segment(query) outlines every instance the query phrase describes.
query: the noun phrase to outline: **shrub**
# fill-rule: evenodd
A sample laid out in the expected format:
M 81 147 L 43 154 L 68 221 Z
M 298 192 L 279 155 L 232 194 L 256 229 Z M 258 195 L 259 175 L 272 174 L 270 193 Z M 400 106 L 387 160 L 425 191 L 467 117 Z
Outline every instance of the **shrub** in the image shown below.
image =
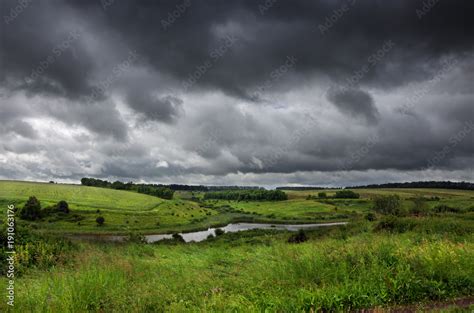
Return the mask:
M 404 212 L 403 211 L 400 197 L 397 195 L 390 195 L 386 196 L 378 196 L 374 198 L 374 210 L 382 214 L 388 214 L 398 216 L 402 216 Z
M 334 196 L 334 198 L 339 198 L 352 199 L 356 199 L 360 198 L 360 195 L 357 193 L 353 191 L 349 190 L 340 190 L 342 191 L 337 191 Z
M 96 223 L 97 221 L 98 226 L 102 226 L 105 222 L 105 218 L 101 216 L 100 216 L 96 218 Z
M 318 195 L 319 198 L 327 198 L 327 196 L 326 192 L 319 192 Z
M 417 198 L 413 199 L 414 206 L 412 207 L 411 212 L 412 213 L 416 215 L 422 215 L 427 213 L 429 209 L 425 198 L 423 197 L 415 197 Z
M 174 233 L 172 236 L 173 240 L 177 241 L 178 242 L 182 242 L 184 243 L 185 241 L 183 237 L 178 233 Z
M 371 222 L 376 220 L 376 216 L 375 214 L 370 212 L 370 214 L 369 212 L 366 216 L 366 220 L 370 221 Z
M 214 230 L 216 236 L 219 236 L 224 234 L 225 232 L 225 231 L 219 228 L 217 228 L 216 230 L 215 228 L 215 232 Z
M 384 218 L 379 222 L 375 228 L 376 231 L 386 230 L 391 232 L 402 233 L 413 230 L 415 228 L 417 224 L 412 220 L 414 219 L 400 218 L 392 215 Z
M 20 212 L 20 217 L 21 219 L 30 220 L 35 220 L 40 218 L 41 216 L 41 207 L 40 203 L 36 197 L 32 196 L 28 199 L 28 200 L 25 205 Z
M 295 234 L 293 234 L 289 237 L 288 242 L 291 243 L 300 243 L 304 242 L 308 240 L 308 237 L 307 237 L 305 232 L 301 229 Z
M 127 237 L 126 240 L 127 242 L 136 243 L 147 243 L 147 239 L 146 238 L 142 233 L 136 232 L 130 232 Z
M 77 247 L 73 243 L 66 239 L 36 233 L 31 231 L 32 227 L 28 226 L 17 225 L 15 237 L 15 249 L 16 253 L 15 260 L 15 276 L 24 274 L 29 268 L 42 269 L 47 269 L 58 264 L 63 264 L 70 260 L 68 253 Z M 8 255 L 6 247 L 8 238 L 6 227 L 0 224 L 0 259 L 5 260 Z M 0 262 L 0 275 L 5 275 L 8 268 L 8 262 Z
M 66 214 L 70 212 L 69 207 L 67 202 L 63 200 L 61 200 L 61 202 L 60 200 L 56 206 L 57 210 L 57 211 L 61 212 L 66 213 Z
M 451 207 L 446 205 L 437 205 L 433 210 L 434 212 L 439 213 L 445 213 L 449 212 L 456 213 L 460 213 L 462 210 L 458 208 Z

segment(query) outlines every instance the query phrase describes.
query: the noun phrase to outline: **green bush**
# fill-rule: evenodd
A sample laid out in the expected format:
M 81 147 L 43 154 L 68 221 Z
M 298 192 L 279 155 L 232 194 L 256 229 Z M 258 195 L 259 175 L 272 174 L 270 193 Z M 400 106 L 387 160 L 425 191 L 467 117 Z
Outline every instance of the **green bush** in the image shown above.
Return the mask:
M 305 232 L 301 229 L 295 234 L 293 234 L 289 237 L 288 242 L 289 243 L 300 243 L 304 242 L 308 240 L 308 238 Z
M 461 209 L 453 207 L 451 207 L 447 205 L 439 205 L 434 208 L 433 207 L 433 212 L 440 213 L 449 213 L 447 212 L 456 213 L 461 213 L 462 211 Z
M 134 231 L 128 233 L 126 240 L 127 242 L 136 243 L 147 243 L 147 239 L 146 239 L 145 235 L 139 232 L 132 232 Z
M 43 269 L 47 269 L 58 264 L 66 263 L 69 259 L 69 253 L 76 247 L 69 240 L 62 238 L 40 235 L 32 232 L 28 227 L 17 225 L 15 236 L 15 275 L 21 275 L 30 268 Z M 5 260 L 8 255 L 7 250 L 7 233 L 5 227 L 0 224 L 0 259 Z M 0 264 L 0 275 L 4 275 L 7 270 L 8 262 L 1 261 Z
M 366 220 L 370 221 L 371 222 L 376 220 L 376 215 L 374 213 L 370 212 L 366 215 Z
M 174 233 L 172 236 L 172 239 L 178 242 L 180 242 L 184 243 L 185 241 L 183 237 L 178 233 Z
M 417 197 L 413 199 L 413 206 L 410 211 L 412 214 L 419 215 L 423 215 L 429 212 L 429 208 L 427 204 L 426 199 L 423 197 Z
M 41 206 L 39 201 L 35 196 L 31 196 L 27 201 L 24 207 L 21 209 L 20 214 L 20 218 L 26 220 L 36 220 L 40 218 L 41 218 Z
M 96 218 L 96 223 L 99 225 L 97 226 L 102 226 L 105 222 L 105 218 L 101 216 L 100 216 Z
M 388 215 L 401 216 L 405 213 L 402 207 L 402 203 L 400 197 L 397 195 L 390 195 L 386 196 L 378 196 L 374 198 L 374 210 L 379 213 Z
M 360 195 L 357 193 L 351 190 L 340 190 L 342 191 L 337 191 L 334 196 L 334 198 L 339 198 L 352 199 L 356 199 L 360 198 Z
M 70 212 L 69 207 L 67 202 L 63 200 L 61 200 L 61 202 L 60 200 L 56 206 L 57 210 L 57 211 L 62 212 L 68 214 Z
M 326 192 L 319 192 L 318 195 L 319 198 L 327 198 L 327 196 Z

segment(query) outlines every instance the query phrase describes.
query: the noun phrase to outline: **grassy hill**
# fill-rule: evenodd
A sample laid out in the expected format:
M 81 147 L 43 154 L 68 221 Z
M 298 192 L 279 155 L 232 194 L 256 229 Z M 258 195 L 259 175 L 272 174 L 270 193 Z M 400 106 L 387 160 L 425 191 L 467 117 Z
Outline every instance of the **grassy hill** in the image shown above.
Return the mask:
M 176 227 L 191 224 L 194 220 L 208 216 L 217 214 L 217 212 L 199 207 L 195 202 L 180 200 L 164 200 L 160 198 L 133 192 L 76 185 L 58 184 L 12 181 L 0 181 L 0 203 L 3 208 L 12 203 L 21 208 L 30 196 L 36 196 L 41 203 L 42 208 L 54 205 L 61 200 L 68 201 L 71 211 L 70 216 L 66 219 L 47 218 L 43 221 L 33 222 L 33 227 L 54 232 L 86 232 L 90 233 L 105 232 L 124 232 L 128 230 L 141 230 L 157 232 L 169 230 Z M 101 227 L 97 226 L 95 220 L 97 216 L 104 216 L 106 223 Z

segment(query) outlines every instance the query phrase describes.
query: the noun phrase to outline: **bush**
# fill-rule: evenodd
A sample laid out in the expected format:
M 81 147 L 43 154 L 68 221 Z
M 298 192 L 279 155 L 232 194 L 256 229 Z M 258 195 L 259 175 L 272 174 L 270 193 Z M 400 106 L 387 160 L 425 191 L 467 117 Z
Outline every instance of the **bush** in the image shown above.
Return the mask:
M 96 218 L 96 223 L 97 221 L 98 226 L 102 226 L 105 222 L 105 218 L 101 216 L 100 216 Z
M 327 196 L 326 192 L 319 192 L 318 195 L 319 198 L 327 198 Z
M 384 218 L 379 222 L 375 228 L 376 231 L 380 231 L 383 230 L 391 232 L 399 233 L 403 233 L 412 230 L 416 227 L 416 223 L 411 219 L 403 218 L 399 218 L 395 216 L 391 215 Z
M 334 196 L 334 198 L 338 198 L 353 199 L 359 199 L 360 197 L 361 196 L 357 193 L 353 191 L 349 190 L 340 190 L 342 191 L 337 191 Z
M 411 212 L 412 213 L 416 215 L 421 215 L 426 214 L 429 210 L 429 208 L 424 197 L 415 197 L 417 198 L 413 199 L 414 206 L 412 207 Z
M 458 208 L 451 207 L 446 205 L 437 205 L 433 210 L 434 212 L 439 213 L 446 213 L 450 212 L 455 213 L 460 213 L 462 210 Z
M 35 220 L 40 218 L 41 216 L 41 207 L 40 203 L 36 197 L 32 196 L 28 199 L 28 200 L 25 205 L 20 212 L 20 217 L 21 219 L 30 220 Z
M 297 233 L 290 236 L 288 240 L 289 243 L 300 243 L 304 242 L 308 240 L 308 238 L 305 233 L 301 228 Z
M 183 237 L 178 233 L 174 233 L 172 236 L 173 240 L 177 241 L 178 242 L 182 242 L 184 243 L 185 241 Z
M 77 247 L 67 239 L 38 234 L 31 231 L 30 226 L 16 225 L 15 248 L 16 253 L 15 260 L 15 276 L 24 274 L 29 268 L 42 269 L 47 269 L 57 265 L 66 263 L 70 260 L 69 253 Z M 8 255 L 7 244 L 8 239 L 7 235 L 7 231 L 4 225 L 0 225 L 0 259 L 5 260 Z M 0 275 L 5 275 L 8 269 L 8 262 L 0 262 Z
M 376 220 L 376 215 L 373 213 L 368 213 L 366 216 L 366 220 L 367 220 L 371 222 Z
M 130 232 L 127 237 L 126 240 L 127 242 L 136 243 L 147 243 L 147 239 L 146 238 L 142 233 L 136 232 Z
M 219 228 L 217 228 L 216 230 L 215 228 L 215 232 L 214 230 L 216 236 L 219 236 L 224 234 L 225 232 L 225 231 Z
M 60 200 L 56 206 L 57 210 L 60 212 L 62 212 L 68 214 L 70 212 L 69 207 L 67 202 L 63 200 L 61 200 L 61 202 Z
M 404 212 L 403 212 L 401 200 L 399 196 L 397 195 L 389 195 L 387 196 L 378 196 L 374 198 L 374 210 L 382 214 L 386 214 L 398 216 L 402 216 Z

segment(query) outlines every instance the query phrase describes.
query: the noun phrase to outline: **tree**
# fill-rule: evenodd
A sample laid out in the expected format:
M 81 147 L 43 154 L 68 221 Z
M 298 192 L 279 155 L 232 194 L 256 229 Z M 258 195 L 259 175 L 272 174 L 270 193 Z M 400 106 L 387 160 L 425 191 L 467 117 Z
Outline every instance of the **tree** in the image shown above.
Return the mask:
M 424 197 L 418 196 L 413 201 L 414 205 L 411 211 L 412 213 L 416 215 L 420 215 L 424 214 L 429 210 L 428 206 Z
M 119 181 L 116 181 L 112 183 L 112 188 L 115 189 L 121 190 L 125 189 L 125 184 L 123 182 Z
M 97 221 L 98 226 L 102 226 L 105 222 L 105 218 L 101 216 L 100 216 L 96 218 L 96 223 Z
M 318 195 L 319 198 L 327 198 L 327 196 L 326 192 L 319 192 Z
M 360 196 L 359 194 L 354 192 L 355 191 L 347 190 L 336 191 L 334 198 L 341 198 L 352 199 L 356 199 L 360 198 Z
M 386 196 L 378 196 L 374 198 L 374 210 L 382 214 L 387 214 L 391 215 L 400 216 L 404 214 L 402 207 L 401 198 L 397 195 L 390 195 Z
M 297 232 L 297 233 L 290 236 L 288 240 L 289 243 L 300 243 L 304 242 L 308 240 L 308 238 L 305 232 L 301 229 Z
M 225 231 L 219 228 L 215 229 L 215 235 L 218 236 L 222 235 L 226 232 Z
M 35 220 L 40 218 L 41 216 L 41 207 L 40 203 L 36 197 L 31 195 L 23 208 L 20 212 L 20 217 L 21 219 L 30 220 Z
M 56 206 L 57 210 L 60 212 L 66 213 L 66 214 L 70 212 L 69 207 L 67 202 L 63 200 L 61 200 L 61 202 L 60 200 Z

